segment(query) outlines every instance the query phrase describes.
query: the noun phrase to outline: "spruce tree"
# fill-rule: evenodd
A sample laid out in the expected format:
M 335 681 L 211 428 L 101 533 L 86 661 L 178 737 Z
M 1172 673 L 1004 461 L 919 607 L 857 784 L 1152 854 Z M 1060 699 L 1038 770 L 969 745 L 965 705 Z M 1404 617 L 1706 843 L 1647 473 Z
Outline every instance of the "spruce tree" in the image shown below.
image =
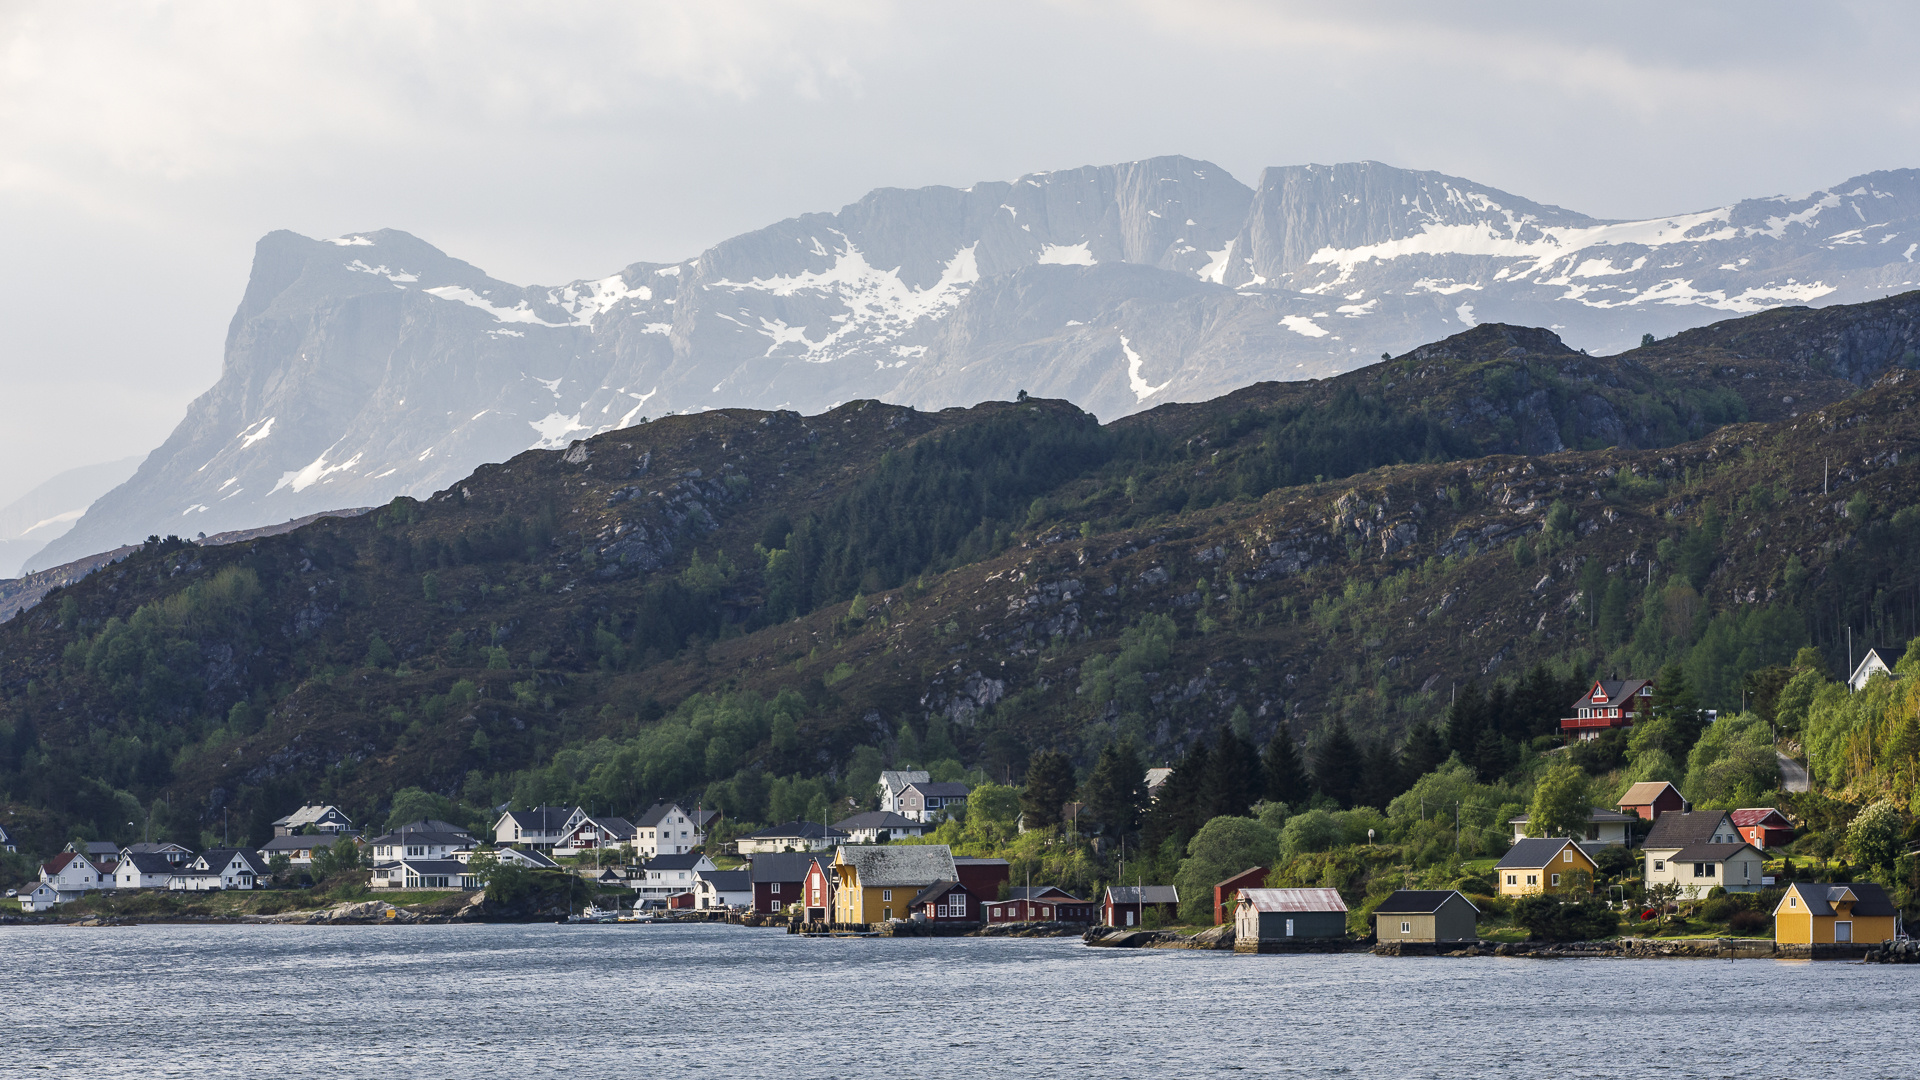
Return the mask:
M 1025 785 L 1021 798 L 1021 808 L 1027 828 L 1047 828 L 1060 823 L 1063 805 L 1073 799 L 1076 784 L 1072 764 L 1065 755 L 1056 751 L 1043 750 L 1031 755 Z
M 1290 731 L 1290 726 L 1283 718 L 1268 742 L 1262 764 L 1265 782 L 1265 797 L 1270 801 L 1286 804 L 1291 810 L 1302 810 L 1312 794 L 1312 785 Z
M 1147 840 L 1156 845 L 1172 837 L 1181 846 L 1207 821 L 1206 805 L 1213 755 L 1205 740 L 1196 740 L 1175 766 L 1155 797 L 1149 815 Z
M 1431 772 L 1446 761 L 1450 752 L 1442 733 L 1427 721 L 1418 721 L 1408 729 L 1402 751 L 1402 763 L 1409 780 L 1413 781 Z
M 1203 816 L 1200 824 L 1219 816 L 1247 816 L 1251 806 L 1261 795 L 1264 785 L 1257 746 L 1237 734 L 1230 724 L 1222 724 L 1217 731 L 1209 769 L 1203 789 Z
M 1091 816 L 1100 826 L 1105 835 L 1116 838 L 1138 832 L 1144 795 L 1144 770 L 1137 750 L 1130 739 L 1121 739 L 1103 749 L 1086 784 L 1084 801 Z
M 1352 806 L 1361 768 L 1360 751 L 1343 717 L 1337 717 L 1316 748 L 1314 759 L 1314 777 L 1319 793 L 1335 801 L 1343 808 Z
M 1363 746 L 1361 756 L 1362 766 L 1356 787 L 1355 803 L 1385 810 L 1388 804 L 1409 785 L 1403 780 L 1401 754 L 1389 739 L 1384 736 Z
M 1464 761 L 1471 761 L 1484 724 L 1484 703 L 1477 679 L 1458 689 L 1449 708 L 1447 722 L 1447 743 L 1451 752 L 1458 753 Z

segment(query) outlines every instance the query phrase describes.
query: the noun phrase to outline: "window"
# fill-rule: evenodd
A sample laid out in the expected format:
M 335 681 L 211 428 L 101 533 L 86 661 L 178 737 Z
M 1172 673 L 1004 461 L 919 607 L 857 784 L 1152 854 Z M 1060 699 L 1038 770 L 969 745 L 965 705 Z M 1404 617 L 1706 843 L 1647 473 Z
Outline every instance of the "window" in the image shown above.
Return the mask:
M 1567 850 L 1562 852 L 1562 858 L 1564 863 L 1569 863 L 1573 862 L 1573 854 L 1571 850 Z
M 1788 905 L 1791 907 L 1797 908 L 1797 896 L 1789 895 L 1788 900 Z
M 1717 865 L 1712 863 L 1705 864 L 1706 874 L 1707 877 L 1715 877 L 1717 872 Z
M 1531 886 L 1538 885 L 1539 879 L 1537 874 L 1529 874 L 1527 877 L 1527 885 Z
M 883 889 L 881 898 L 883 902 L 887 902 L 891 901 L 891 889 Z
M 1707 876 L 1705 868 L 1705 864 L 1697 862 L 1692 864 L 1692 876 L 1696 878 Z
M 780 893 L 781 889 L 780 887 L 781 883 L 777 882 L 770 883 L 770 893 L 776 895 Z
M 1558 887 L 1561 883 L 1561 875 L 1556 873 L 1556 874 L 1551 875 L 1551 886 Z
M 1506 884 L 1511 885 L 1517 885 L 1517 875 L 1511 874 L 1506 875 Z
M 1404 934 L 1411 934 L 1411 925 L 1410 921 L 1402 921 L 1400 928 L 1400 932 Z

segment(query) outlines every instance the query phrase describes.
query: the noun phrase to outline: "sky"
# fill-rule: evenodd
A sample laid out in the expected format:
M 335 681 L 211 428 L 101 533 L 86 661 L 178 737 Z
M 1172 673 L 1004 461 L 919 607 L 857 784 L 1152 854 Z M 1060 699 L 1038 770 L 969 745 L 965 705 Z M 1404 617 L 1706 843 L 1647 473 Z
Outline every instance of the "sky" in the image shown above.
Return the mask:
M 0 17 L 0 505 L 62 469 L 151 451 L 219 375 L 226 327 L 245 287 L 254 241 L 275 228 L 323 237 L 384 227 L 404 229 L 508 282 L 545 284 L 606 275 L 633 261 L 684 259 L 729 236 L 807 211 L 837 209 L 877 187 L 952 184 L 1174 153 L 1209 160 L 1252 185 L 1263 166 L 1367 160 L 1444 172 L 1599 217 L 1634 218 L 1708 208 L 1748 197 L 1816 190 L 1871 169 L 1920 167 L 1920 91 L 1909 62 L 1920 41 L 1920 6 L 1870 3 L 1616 3 L 1605 5 L 1242 2 L 1238 0 L 910 0 L 497 3 L 322 2 L 7 2 Z

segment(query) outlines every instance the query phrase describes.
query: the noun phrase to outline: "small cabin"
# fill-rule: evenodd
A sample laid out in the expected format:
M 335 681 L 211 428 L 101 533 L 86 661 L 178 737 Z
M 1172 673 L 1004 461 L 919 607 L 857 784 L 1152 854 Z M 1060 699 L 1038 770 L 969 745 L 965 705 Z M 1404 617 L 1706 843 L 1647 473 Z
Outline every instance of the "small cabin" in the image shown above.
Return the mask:
M 1376 908 L 1374 914 L 1376 939 L 1381 942 L 1449 942 L 1477 940 L 1477 920 L 1480 913 L 1475 905 L 1457 890 L 1400 890 L 1392 894 Z
M 1239 891 L 1235 915 L 1236 941 L 1260 942 L 1334 938 L 1346 935 L 1348 908 L 1336 889 L 1328 888 L 1246 888 Z
M 1789 944 L 1878 942 L 1892 939 L 1896 933 L 1897 912 L 1881 885 L 1872 882 L 1850 883 L 1796 882 L 1790 886 L 1773 911 L 1776 942 Z

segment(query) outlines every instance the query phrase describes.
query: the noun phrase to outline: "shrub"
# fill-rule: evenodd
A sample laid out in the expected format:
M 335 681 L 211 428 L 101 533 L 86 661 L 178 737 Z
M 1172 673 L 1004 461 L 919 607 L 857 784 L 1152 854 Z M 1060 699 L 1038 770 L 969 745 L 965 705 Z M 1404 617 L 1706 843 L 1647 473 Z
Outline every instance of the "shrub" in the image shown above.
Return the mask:
M 1706 921 L 1718 923 L 1726 923 L 1737 911 L 1735 904 L 1723 895 L 1708 900 L 1702 904 L 1699 910 L 1700 917 Z
M 1587 940 L 1608 936 L 1616 931 L 1618 923 L 1615 913 L 1602 901 L 1595 899 L 1564 903 L 1554 894 L 1536 894 L 1515 899 L 1511 918 L 1515 924 L 1528 930 L 1530 939 L 1544 941 L 1568 941 Z
M 1733 913 L 1728 921 L 1729 929 L 1735 933 L 1744 935 L 1761 933 L 1767 929 L 1771 921 L 1768 916 L 1758 911 L 1741 910 Z

